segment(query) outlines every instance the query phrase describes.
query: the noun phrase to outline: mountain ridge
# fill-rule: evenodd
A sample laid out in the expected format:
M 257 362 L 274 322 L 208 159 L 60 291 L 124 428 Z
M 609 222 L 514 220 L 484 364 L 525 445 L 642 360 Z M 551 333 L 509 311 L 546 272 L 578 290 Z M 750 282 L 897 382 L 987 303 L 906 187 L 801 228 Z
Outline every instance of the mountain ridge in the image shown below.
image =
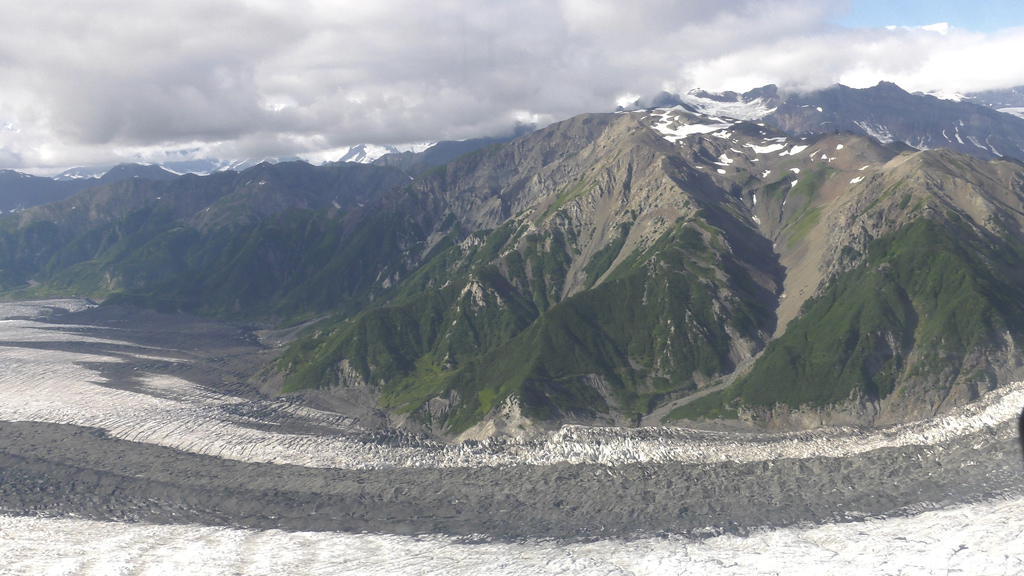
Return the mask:
M 308 329 L 264 376 L 263 389 L 298 393 L 309 388 L 372 402 L 402 425 L 452 438 L 495 422 L 518 422 L 528 428 L 566 422 L 633 425 L 650 417 L 728 426 L 804 426 L 839 421 L 871 426 L 931 414 L 962 404 L 1019 372 L 1022 360 L 1017 343 L 1024 298 L 1016 289 L 1024 212 L 1024 169 L 1018 162 L 978 160 L 949 150 L 912 151 L 846 132 L 792 137 L 767 125 L 670 109 L 577 116 L 506 143 L 493 143 L 411 177 L 394 167 L 367 165 L 262 165 L 238 174 L 185 177 L 162 183 L 126 181 L 0 220 L 0 269 L 7 288 L 31 280 L 41 285 L 14 293 L 22 296 L 72 291 L 162 309 L 278 324 L 334 315 Z M 800 335 L 823 346 L 822 358 L 848 372 L 825 378 L 791 341 Z M 890 289 L 895 300 L 867 300 L 860 285 Z M 950 272 L 933 277 L 915 272 L 915 261 L 937 269 Z M 960 336 L 946 343 L 933 337 L 952 325 Z M 957 310 L 984 310 L 980 324 Z M 795 378 L 776 365 L 804 370 Z

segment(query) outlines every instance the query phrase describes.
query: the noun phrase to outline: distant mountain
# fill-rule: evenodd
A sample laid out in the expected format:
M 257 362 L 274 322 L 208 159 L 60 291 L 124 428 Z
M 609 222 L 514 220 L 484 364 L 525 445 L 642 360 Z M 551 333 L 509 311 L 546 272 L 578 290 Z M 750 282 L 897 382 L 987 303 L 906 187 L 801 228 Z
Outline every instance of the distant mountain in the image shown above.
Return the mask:
M 1024 160 L 1024 119 L 1006 114 L 966 101 L 956 102 L 925 95 L 915 96 L 890 83 L 883 82 L 872 88 L 857 90 L 839 86 L 807 94 L 789 97 L 770 114 L 763 118 L 764 122 L 792 134 L 840 132 L 846 131 L 869 135 L 884 143 L 899 141 L 919 149 L 947 148 L 982 159 L 990 159 L 1006 156 Z
M 459 141 L 442 141 L 421 152 L 416 153 L 408 151 L 404 152 L 394 152 L 381 156 L 373 161 L 374 164 L 399 168 L 411 176 L 417 176 L 428 169 L 443 165 L 458 157 L 488 146 L 511 141 L 513 136 L 502 138 L 482 138 Z
M 351 147 L 337 162 L 371 163 L 386 155 L 402 153 L 394 146 L 386 145 L 360 144 Z
M 781 95 L 775 86 L 766 86 L 741 94 L 730 92 L 715 94 L 696 89 L 685 95 L 662 94 L 652 101 L 655 106 L 681 105 L 690 111 L 717 116 L 763 122 L 794 136 L 848 132 L 870 136 L 884 143 L 900 142 L 920 150 L 946 148 L 982 159 L 991 159 L 1005 156 L 1024 161 L 1024 118 L 998 111 L 996 102 L 1013 103 L 1018 96 L 1012 91 L 970 96 L 958 101 L 940 99 L 929 95 L 908 93 L 892 83 L 882 82 L 873 88 L 857 89 L 836 85 L 826 89 L 799 94 Z
M 10 170 L 1 170 L 0 175 L 0 212 L 12 212 L 24 209 L 31 206 L 48 203 L 68 197 L 82 190 L 95 181 L 80 182 L 76 181 L 63 182 L 48 178 L 34 176 Z
M 157 181 L 172 180 L 183 174 L 207 175 L 228 171 L 240 172 L 264 163 L 270 164 L 296 162 L 298 158 L 278 158 L 267 160 L 240 159 L 228 162 L 210 159 L 170 162 L 160 165 L 123 164 L 112 167 L 80 167 L 69 169 L 52 178 L 33 176 L 10 170 L 0 171 L 0 213 L 16 211 L 66 198 L 88 188 L 131 178 L 139 178 Z M 491 144 L 509 141 L 513 136 L 503 138 L 485 138 L 418 145 L 411 150 L 402 151 L 396 146 L 357 145 L 350 148 L 336 163 L 374 163 L 381 166 L 393 166 L 414 177 L 424 170 L 441 165 L 461 155 Z M 532 127 L 519 130 L 516 135 L 528 132 Z
M 138 178 L 156 181 L 165 181 L 177 178 L 179 175 L 169 171 L 159 166 L 151 165 L 129 164 L 122 164 L 114 167 L 105 173 L 98 179 L 97 184 L 107 184 L 133 178 Z
M 11 170 L 0 171 L 0 212 L 13 212 L 66 198 L 90 187 L 111 183 L 126 179 L 139 178 L 156 181 L 174 179 L 177 175 L 156 166 L 146 166 L 135 164 L 122 164 L 106 170 L 100 177 L 86 176 L 82 169 L 67 171 L 57 178 L 36 177 Z
M 776 86 L 769 85 L 740 94 L 730 91 L 719 93 L 712 93 L 699 89 L 695 89 L 684 95 L 662 92 L 648 101 L 638 100 L 631 109 L 649 108 L 664 108 L 678 106 L 689 112 L 713 116 L 718 116 L 751 121 L 759 120 L 772 113 L 782 101 Z
M 61 201 L 27 209 L 0 222 L 0 285 L 7 289 L 26 285 L 31 278 L 43 283 L 46 289 L 104 297 L 121 291 L 156 292 L 160 295 L 160 307 L 250 317 L 280 308 L 292 315 L 322 311 L 337 304 L 343 293 L 327 294 L 328 303 L 302 301 L 283 303 L 288 288 L 303 283 L 327 266 L 317 258 L 331 258 L 341 222 L 332 216 L 357 210 L 360 205 L 378 200 L 384 192 L 409 182 L 409 177 L 396 169 L 352 164 L 316 168 L 304 163 L 261 164 L 240 173 L 228 171 L 203 177 L 188 175 L 161 181 L 133 178 L 94 187 Z M 332 284 L 327 290 L 338 290 L 342 284 Z
M 112 168 L 111 166 L 102 166 L 88 167 L 82 166 L 66 170 L 53 177 L 54 180 L 61 181 L 88 180 L 97 180 Z
M 993 90 L 965 94 L 965 99 L 982 106 L 996 109 L 1015 108 L 1024 108 L 1024 86 L 1020 86 L 1007 89 Z

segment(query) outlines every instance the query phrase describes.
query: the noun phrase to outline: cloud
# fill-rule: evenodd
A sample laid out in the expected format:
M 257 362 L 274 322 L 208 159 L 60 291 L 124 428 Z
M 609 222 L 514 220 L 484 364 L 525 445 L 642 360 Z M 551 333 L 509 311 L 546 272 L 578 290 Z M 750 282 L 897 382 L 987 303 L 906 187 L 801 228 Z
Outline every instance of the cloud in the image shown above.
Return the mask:
M 955 29 L 844 29 L 828 22 L 846 4 L 840 0 L 651 0 L 629 3 L 607 0 L 495 0 L 485 3 L 457 0 L 423 3 L 404 0 L 353 1 L 183 0 L 176 2 L 38 0 L 4 7 L 0 40 L 0 123 L 20 128 L 0 131 L 0 167 L 43 168 L 151 157 L 162 149 L 233 157 L 291 155 L 359 143 L 397 143 L 499 134 L 523 119 L 544 123 L 583 112 L 609 110 L 626 95 L 686 90 L 698 85 L 708 89 L 745 89 L 771 82 L 795 89 L 821 87 L 838 81 L 873 84 L 885 78 L 912 90 L 976 90 L 1024 83 L 1024 69 L 1004 56 L 1020 52 L 1024 39 L 1022 28 L 984 36 Z

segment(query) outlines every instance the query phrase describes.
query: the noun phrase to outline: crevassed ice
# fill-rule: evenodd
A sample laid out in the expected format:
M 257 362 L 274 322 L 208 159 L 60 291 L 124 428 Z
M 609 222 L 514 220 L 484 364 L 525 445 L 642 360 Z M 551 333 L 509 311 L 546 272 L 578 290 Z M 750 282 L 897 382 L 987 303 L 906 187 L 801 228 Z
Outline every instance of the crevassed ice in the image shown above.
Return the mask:
M 870 519 L 862 522 L 766 529 L 747 536 L 725 535 L 697 540 L 680 536 L 571 543 L 543 540 L 515 542 L 473 542 L 440 535 L 415 536 L 242 530 L 233 528 L 178 525 L 119 524 L 87 520 L 0 516 L 0 559 L 5 570 L 15 574 L 76 574 L 86 576 L 113 574 L 266 575 L 360 574 L 545 575 L 550 574 L 633 575 L 874 574 L 912 574 L 1007 575 L 1024 573 L 1024 499 L 1016 498 L 923 512 L 914 516 Z

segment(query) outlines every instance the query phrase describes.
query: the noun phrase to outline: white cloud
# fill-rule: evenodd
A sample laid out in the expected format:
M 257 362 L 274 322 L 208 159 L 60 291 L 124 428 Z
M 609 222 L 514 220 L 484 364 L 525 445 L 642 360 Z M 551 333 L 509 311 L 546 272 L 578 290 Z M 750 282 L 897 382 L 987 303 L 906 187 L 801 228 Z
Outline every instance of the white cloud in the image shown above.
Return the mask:
M 588 111 L 610 110 L 626 95 L 704 88 L 742 90 L 772 82 L 791 88 L 821 87 L 840 80 L 860 87 L 891 79 L 909 90 L 964 91 L 1024 84 L 1024 65 L 1005 56 L 1022 52 L 1024 28 L 984 36 L 952 28 L 842 29 L 827 21 L 844 3 L 840 0 L 703 0 L 624 2 L 609 0 L 495 0 L 485 3 L 457 0 L 423 3 L 401 0 L 357 1 L 183 0 L 176 2 L 102 0 L 86 3 L 63 0 L 41 0 L 0 6 L 4 31 L 0 39 L 0 124 L 17 126 L 20 131 L 0 130 L 0 167 L 39 168 L 110 162 L 161 148 L 236 156 L 291 155 L 361 143 L 410 142 L 497 134 L 524 120 L 541 123 Z

